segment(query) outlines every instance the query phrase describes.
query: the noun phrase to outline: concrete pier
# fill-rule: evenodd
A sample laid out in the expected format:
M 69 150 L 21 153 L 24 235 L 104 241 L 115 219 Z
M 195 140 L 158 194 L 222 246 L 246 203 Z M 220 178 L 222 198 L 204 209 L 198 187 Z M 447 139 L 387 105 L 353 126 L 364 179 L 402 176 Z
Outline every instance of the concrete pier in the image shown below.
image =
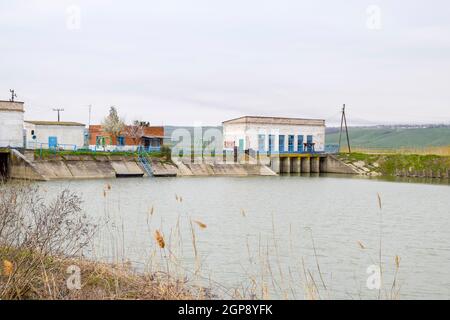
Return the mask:
M 310 160 L 310 172 L 313 173 L 320 173 L 320 158 L 318 157 L 311 157 Z
M 311 172 L 311 168 L 310 157 L 302 157 L 301 160 L 301 173 L 309 173 Z
M 283 158 L 280 158 L 280 165 L 281 173 L 289 173 L 291 172 L 290 165 L 290 159 L 287 157 Z
M 290 158 L 291 164 L 291 173 L 301 173 L 301 158 L 299 157 L 293 157 L 295 158 Z

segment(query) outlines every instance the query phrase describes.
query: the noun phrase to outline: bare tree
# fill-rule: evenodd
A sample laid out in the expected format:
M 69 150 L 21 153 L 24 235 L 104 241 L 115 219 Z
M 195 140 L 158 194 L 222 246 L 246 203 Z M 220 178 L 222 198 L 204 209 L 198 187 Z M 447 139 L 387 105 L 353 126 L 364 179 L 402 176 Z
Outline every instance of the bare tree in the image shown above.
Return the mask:
M 142 137 L 144 135 L 145 131 L 145 127 L 149 127 L 149 123 L 137 120 L 136 120 L 134 121 L 133 121 L 132 125 L 127 126 L 125 130 L 128 137 L 132 139 L 134 144 L 135 145 L 139 145 Z
M 117 139 L 117 137 L 121 134 L 125 127 L 125 123 L 123 119 L 118 115 L 117 109 L 113 106 L 111 106 L 109 113 L 109 115 L 103 120 L 102 125 L 103 131 L 110 134 L 113 137 Z

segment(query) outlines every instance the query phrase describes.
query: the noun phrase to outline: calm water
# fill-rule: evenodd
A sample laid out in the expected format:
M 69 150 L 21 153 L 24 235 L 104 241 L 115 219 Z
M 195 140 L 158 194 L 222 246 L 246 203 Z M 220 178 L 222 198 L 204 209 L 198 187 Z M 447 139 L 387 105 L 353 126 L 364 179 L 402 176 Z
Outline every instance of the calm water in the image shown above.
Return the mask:
M 152 235 L 155 229 L 161 229 L 168 242 L 175 242 L 175 230 L 178 222 L 182 242 L 181 262 L 188 271 L 196 269 L 190 230 L 189 217 L 207 224 L 206 230 L 195 226 L 198 253 L 202 262 L 202 275 L 208 276 L 228 288 L 246 286 L 252 276 L 268 275 L 267 263 L 277 283 L 270 285 L 271 297 L 281 297 L 289 290 L 289 298 L 303 298 L 304 271 L 311 272 L 316 282 L 321 283 L 316 264 L 316 256 L 329 293 L 321 292 L 322 297 L 341 298 L 375 298 L 378 290 L 369 290 L 366 285 L 368 267 L 379 261 L 380 213 L 382 218 L 382 260 L 385 271 L 385 282 L 390 286 L 395 268 L 395 255 L 401 256 L 398 278 L 401 298 L 450 298 L 450 189 L 448 185 L 417 184 L 332 176 L 316 177 L 282 176 L 278 177 L 201 177 L 70 181 L 46 182 L 41 184 L 48 194 L 67 188 L 82 194 L 85 210 L 92 217 L 108 221 L 96 239 L 96 257 L 104 259 L 126 258 L 139 266 L 147 266 L 156 247 Z M 377 193 L 382 197 L 382 211 L 378 205 Z M 108 184 L 112 187 L 103 195 Z M 366 248 L 361 248 L 358 241 Z

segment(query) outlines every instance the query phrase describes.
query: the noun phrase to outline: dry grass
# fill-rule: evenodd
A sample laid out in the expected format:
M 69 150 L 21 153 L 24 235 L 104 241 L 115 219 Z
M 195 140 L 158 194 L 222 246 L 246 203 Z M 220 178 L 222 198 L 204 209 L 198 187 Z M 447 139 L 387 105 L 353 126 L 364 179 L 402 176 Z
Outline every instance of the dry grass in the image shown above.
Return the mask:
M 426 147 L 414 148 L 410 147 L 396 148 L 372 148 L 356 147 L 352 147 L 352 152 L 360 153 L 373 154 L 406 154 L 427 155 L 431 155 L 450 156 L 450 146 L 436 146 L 432 147 Z M 347 152 L 347 149 L 343 148 L 341 152 Z
M 129 263 L 117 264 L 109 264 L 90 261 L 83 257 L 83 250 L 87 248 L 97 228 L 84 214 L 80 208 L 81 200 L 78 196 L 66 190 L 55 196 L 53 200 L 46 202 L 41 198 L 38 188 L 30 185 L 18 184 L 6 186 L 0 184 L 0 300 L 19 299 L 188 299 L 207 299 L 213 297 L 209 290 L 189 283 L 187 278 L 177 278 L 170 274 L 170 270 L 154 272 L 136 272 Z M 67 281 L 71 278 L 73 270 L 80 270 L 80 287 L 71 288 Z M 162 232 L 155 230 L 155 239 L 162 251 L 166 246 Z

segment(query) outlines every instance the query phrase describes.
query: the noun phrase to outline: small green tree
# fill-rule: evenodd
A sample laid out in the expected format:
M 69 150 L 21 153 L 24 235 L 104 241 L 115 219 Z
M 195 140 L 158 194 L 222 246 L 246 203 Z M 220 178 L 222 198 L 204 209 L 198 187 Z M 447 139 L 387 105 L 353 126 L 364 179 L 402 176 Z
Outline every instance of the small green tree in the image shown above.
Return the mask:
M 109 115 L 103 120 L 102 125 L 103 131 L 109 134 L 117 140 L 117 137 L 119 137 L 121 133 L 124 129 L 125 127 L 125 123 L 123 119 L 118 115 L 118 113 L 117 109 L 113 106 L 111 106 L 109 113 Z

